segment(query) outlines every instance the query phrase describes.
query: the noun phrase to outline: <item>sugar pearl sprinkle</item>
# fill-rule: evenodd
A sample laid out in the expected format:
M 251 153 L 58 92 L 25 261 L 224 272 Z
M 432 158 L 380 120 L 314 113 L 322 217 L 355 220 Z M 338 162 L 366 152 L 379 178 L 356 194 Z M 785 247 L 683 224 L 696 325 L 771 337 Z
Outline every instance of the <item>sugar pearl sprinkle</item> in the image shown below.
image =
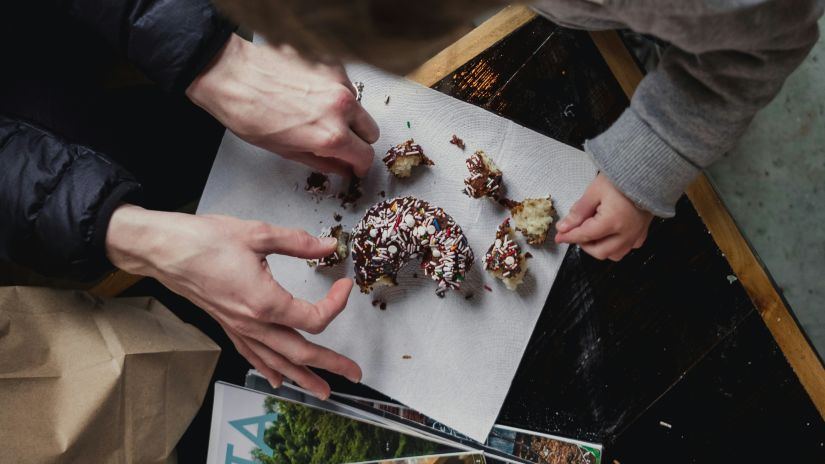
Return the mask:
M 506 278 L 519 272 L 521 264 L 520 255 L 521 249 L 519 245 L 510 238 L 510 220 L 508 217 L 497 229 L 495 242 L 489 249 L 484 258 L 484 266 L 485 270 L 502 271 L 502 277 Z
M 424 274 L 438 283 L 436 294 L 442 295 L 449 289 L 458 289 L 474 259 L 473 254 L 461 229 L 445 211 L 413 197 L 403 197 L 383 201 L 371 207 L 353 231 L 352 253 L 355 264 L 356 281 L 363 292 L 368 294 L 376 280 L 387 277 L 395 284 L 397 273 L 409 259 L 422 258 L 420 267 Z

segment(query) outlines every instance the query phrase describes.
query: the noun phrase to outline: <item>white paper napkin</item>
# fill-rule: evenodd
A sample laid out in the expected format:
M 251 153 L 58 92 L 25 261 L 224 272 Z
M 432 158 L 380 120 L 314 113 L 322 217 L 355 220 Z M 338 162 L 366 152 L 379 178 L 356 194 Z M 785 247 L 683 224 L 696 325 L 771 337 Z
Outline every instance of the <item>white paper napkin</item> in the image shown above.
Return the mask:
M 334 225 L 333 214 L 341 214 L 344 227 L 351 230 L 369 206 L 386 198 L 413 195 L 444 208 L 461 226 L 477 259 L 460 292 L 448 292 L 443 300 L 435 295 L 436 284 L 419 273 L 417 264 L 410 263 L 399 276 L 399 286 L 363 295 L 355 288 L 345 311 L 321 334 L 308 338 L 353 358 L 363 368 L 365 384 L 477 440 L 483 441 L 494 423 L 567 248 L 552 244 L 552 235 L 542 247 L 530 247 L 518 236 L 525 249 L 533 254 L 526 280 L 516 293 L 510 291 L 483 271 L 482 258 L 494 238 L 496 228 L 508 214 L 507 210 L 487 199 L 472 199 L 461 193 L 467 171 L 464 161 L 475 150 L 484 149 L 502 169 L 509 199 L 552 195 L 559 216 L 564 216 L 597 172 L 586 154 L 486 111 L 411 82 L 359 65 L 348 66 L 351 79 L 365 83 L 362 102 L 381 127 L 381 138 L 375 145 L 376 157 L 357 208 L 342 209 L 337 198 L 317 198 L 303 190 L 310 169 L 249 145 L 228 132 L 223 139 L 197 213 L 220 213 L 318 232 L 324 227 Z M 313 301 L 321 299 L 335 278 L 354 275 L 351 258 L 334 269 L 314 270 L 302 260 L 272 255 L 268 260 L 276 280 L 297 296 Z M 410 179 L 394 179 L 380 161 L 389 146 L 414 138 L 436 165 L 416 168 Z M 449 142 L 454 133 L 468 145 L 464 152 Z M 345 188 L 340 179 L 332 179 L 331 194 Z M 387 302 L 383 311 L 371 303 L 378 300 Z

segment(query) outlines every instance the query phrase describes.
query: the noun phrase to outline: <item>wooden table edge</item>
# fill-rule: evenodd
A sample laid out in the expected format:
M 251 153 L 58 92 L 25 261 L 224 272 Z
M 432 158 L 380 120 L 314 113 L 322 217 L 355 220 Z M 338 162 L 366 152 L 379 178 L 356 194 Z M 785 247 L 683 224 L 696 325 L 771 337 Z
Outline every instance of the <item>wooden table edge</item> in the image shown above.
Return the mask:
M 825 370 L 761 264 L 742 235 L 708 179 L 703 173 L 688 189 L 687 195 L 750 297 L 771 333 L 821 415 L 825 418 Z M 526 6 L 517 5 L 507 7 L 426 62 L 410 74 L 408 78 L 428 87 L 433 85 L 481 53 L 536 17 L 536 13 Z M 590 32 L 593 40 L 626 95 L 630 98 L 643 75 L 615 31 Z M 91 289 L 91 293 L 101 296 L 115 296 L 139 281 L 141 277 L 119 271 L 110 275 Z

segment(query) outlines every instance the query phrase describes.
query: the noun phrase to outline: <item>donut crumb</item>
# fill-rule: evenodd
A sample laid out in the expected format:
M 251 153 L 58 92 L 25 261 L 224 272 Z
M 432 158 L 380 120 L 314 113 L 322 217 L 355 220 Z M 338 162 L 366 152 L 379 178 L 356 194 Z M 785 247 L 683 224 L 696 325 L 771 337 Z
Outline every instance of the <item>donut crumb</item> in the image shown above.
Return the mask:
M 453 134 L 451 140 L 448 142 L 458 147 L 459 149 L 463 150 L 467 147 L 466 146 L 463 140 L 457 136 L 457 135 Z
M 304 190 L 314 194 L 318 194 L 322 193 L 327 190 L 330 184 L 329 178 L 325 174 L 318 172 L 312 172 L 307 178 Z

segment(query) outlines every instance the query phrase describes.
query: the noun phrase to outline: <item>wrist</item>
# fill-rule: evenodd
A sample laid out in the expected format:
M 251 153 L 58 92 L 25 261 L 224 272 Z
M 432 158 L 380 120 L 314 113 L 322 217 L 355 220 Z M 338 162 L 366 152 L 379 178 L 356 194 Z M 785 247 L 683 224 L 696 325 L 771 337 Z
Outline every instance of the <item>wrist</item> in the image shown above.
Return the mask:
M 116 267 L 133 274 L 149 276 L 155 267 L 155 258 L 162 250 L 168 234 L 163 231 L 162 218 L 169 213 L 148 210 L 131 204 L 122 204 L 115 209 L 110 220 L 105 239 L 105 248 L 107 257 Z
M 236 34 L 232 34 L 223 47 L 208 66 L 194 79 L 185 92 L 188 98 L 195 104 L 208 112 L 224 124 L 228 116 L 223 109 L 228 101 L 237 99 L 241 89 L 232 84 L 237 81 L 234 75 L 238 66 L 236 62 L 243 59 L 246 53 L 246 48 L 253 45 Z

